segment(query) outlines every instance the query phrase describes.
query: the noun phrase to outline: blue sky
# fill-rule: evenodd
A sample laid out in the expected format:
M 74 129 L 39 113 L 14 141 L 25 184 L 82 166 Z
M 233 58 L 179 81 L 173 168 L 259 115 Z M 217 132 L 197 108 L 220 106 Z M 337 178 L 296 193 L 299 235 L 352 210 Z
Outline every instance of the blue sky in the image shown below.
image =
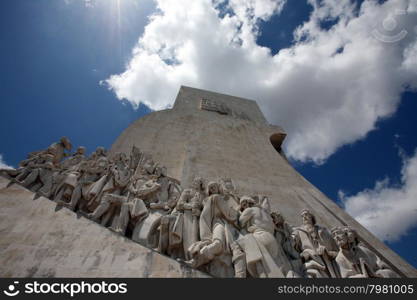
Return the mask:
M 171 106 L 180 83 L 258 100 L 265 113 L 269 121 L 283 126 L 290 133 L 286 151 L 296 169 L 328 196 L 371 227 L 380 228 L 384 206 L 380 207 L 382 214 L 371 216 L 355 212 L 379 198 L 384 199 L 387 210 L 397 203 L 414 212 L 403 218 L 409 221 L 399 226 L 394 218 L 402 219 L 401 210 L 393 214 L 392 232 L 384 228 L 377 232 L 401 256 L 417 268 L 417 258 L 412 246 L 417 244 L 417 196 L 413 201 L 413 166 L 417 144 L 417 111 L 416 76 L 417 52 L 413 52 L 417 34 L 417 23 L 404 18 L 397 26 L 407 28 L 407 37 L 395 43 L 385 44 L 365 35 L 358 41 L 351 28 L 354 20 L 366 29 L 368 15 L 378 12 L 372 25 L 377 27 L 394 7 L 389 7 L 391 1 L 359 1 L 355 9 L 348 7 L 356 1 L 329 1 L 316 7 L 304 1 L 276 1 L 276 5 L 268 6 L 272 0 L 263 0 L 261 5 L 253 6 L 253 13 L 241 13 L 242 4 L 237 0 L 228 7 L 225 3 L 213 14 L 193 3 L 185 16 L 163 1 L 159 1 L 159 10 L 153 1 L 117 0 L 88 1 L 82 0 L 0 1 L 0 90 L 1 94 L 0 147 L 3 163 L 15 166 L 31 151 L 44 148 L 64 134 L 70 138 L 74 145 L 85 145 L 89 153 L 99 146 L 109 148 L 115 139 L 131 122 L 155 109 Z M 193 48 L 185 45 L 210 49 L 202 59 L 189 60 Z M 250 80 L 260 85 L 246 85 L 238 75 L 256 69 L 263 72 L 254 72 Z M 361 73 L 348 65 L 368 66 L 374 74 L 368 79 L 369 71 Z M 361 2 L 373 3 L 358 16 Z M 189 28 L 181 18 L 191 20 L 200 26 Z M 220 77 L 216 72 L 231 78 L 218 83 L 213 78 Z M 295 122 L 285 119 L 284 114 L 296 113 Z M 405 71 L 397 73 L 392 66 L 398 62 Z M 359 51 L 354 45 L 365 43 L 368 47 Z M 298 73 L 285 70 L 286 66 L 302 70 Z M 221 39 L 229 34 L 231 38 L 227 46 Z M 413 15 L 415 7 L 408 6 L 407 15 Z M 277 74 L 271 66 L 274 62 L 282 73 Z M 302 97 L 311 98 L 309 102 L 297 102 Z M 149 19 L 156 11 L 159 18 Z M 334 54 L 324 53 L 327 46 Z M 219 70 L 210 68 L 214 61 Z M 317 69 L 324 69 L 323 73 L 313 73 Z M 240 85 L 248 86 L 246 90 L 239 89 Z M 234 63 L 230 58 L 243 59 Z M 307 54 L 312 60 L 302 60 Z M 174 35 L 168 28 L 177 29 Z M 331 80 L 342 77 L 341 82 Z M 225 59 L 230 65 L 220 63 Z M 330 102 L 337 97 L 339 102 Z

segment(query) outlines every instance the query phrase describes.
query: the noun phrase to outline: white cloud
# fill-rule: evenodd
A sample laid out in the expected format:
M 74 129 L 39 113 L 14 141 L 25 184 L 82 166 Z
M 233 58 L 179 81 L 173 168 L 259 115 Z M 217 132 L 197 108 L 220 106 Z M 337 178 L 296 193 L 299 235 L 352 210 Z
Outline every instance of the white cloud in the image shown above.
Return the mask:
M 4 162 L 2 154 L 0 154 L 0 169 L 12 169 L 13 167 L 8 165 Z
M 387 178 L 381 181 L 376 182 L 374 189 L 367 189 L 353 196 L 347 197 L 340 190 L 339 195 L 344 204 L 346 211 L 365 227 L 381 239 L 388 241 L 396 241 L 417 225 L 417 150 L 415 154 L 412 158 L 403 157 L 403 153 L 399 153 L 403 158 L 402 177 L 400 186 L 392 186 Z
M 413 0 L 391 0 L 380 4 L 376 1 L 365 0 L 359 10 L 350 0 L 307 0 L 315 8 L 308 21 L 296 29 L 294 45 L 272 56 L 269 48 L 259 46 L 256 42 L 259 22 L 281 12 L 285 2 L 269 0 L 256 1 L 230 0 L 228 10 L 232 12 L 220 15 L 218 5 L 224 1 L 194 0 L 171 1 L 167 0 L 156 0 L 159 12 L 152 16 L 132 54 L 132 58 L 123 73 L 111 76 L 106 82 L 119 99 L 126 99 L 136 106 L 142 102 L 156 111 L 171 106 L 181 84 L 256 99 L 270 122 L 284 127 L 289 134 L 285 146 L 288 156 L 301 161 L 322 162 L 340 147 L 364 138 L 368 132 L 374 129 L 378 120 L 391 116 L 396 110 L 403 90 L 417 88 L 417 35 L 414 31 L 417 21 L 417 14 Z M 371 33 L 375 30 L 389 37 L 404 29 L 408 34 L 397 43 L 385 43 L 375 38 Z M 383 21 L 391 14 L 396 21 L 396 30 L 389 32 L 383 28 Z M 321 29 L 320 22 L 334 19 L 335 25 L 329 30 Z M 405 15 L 394 14 L 399 10 L 406 11 Z

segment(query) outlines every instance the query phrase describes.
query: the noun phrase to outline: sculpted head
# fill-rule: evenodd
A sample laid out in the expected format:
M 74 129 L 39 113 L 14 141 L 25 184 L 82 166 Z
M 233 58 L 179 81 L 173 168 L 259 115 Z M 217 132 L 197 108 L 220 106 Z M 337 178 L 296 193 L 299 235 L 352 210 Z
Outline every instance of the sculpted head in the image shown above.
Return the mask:
M 211 182 L 209 182 L 207 186 L 207 195 L 209 196 L 215 194 L 219 194 L 219 184 L 217 182 L 213 181 Z
M 85 154 L 86 148 L 82 146 L 79 146 L 77 149 L 76 154 L 83 155 Z
M 65 136 L 63 136 L 62 138 L 61 136 L 60 142 L 64 147 L 67 150 L 71 150 L 72 146 L 69 139 Z
M 158 178 L 162 176 L 165 177 L 167 176 L 167 170 L 165 166 L 163 166 L 157 165 L 155 168 L 154 173 Z
M 233 183 L 231 178 L 224 178 L 222 179 L 221 180 L 221 188 L 222 194 L 233 194 L 235 191 L 235 187 Z
M 256 203 L 254 199 L 249 196 L 244 196 L 240 198 L 240 205 L 241 211 L 243 211 L 247 208 L 253 207 Z
M 331 230 L 331 232 L 333 237 L 335 241 L 339 248 L 346 249 L 349 247 L 349 243 L 348 238 L 346 231 L 342 228 L 338 227 L 336 227 Z
M 345 232 L 347 236 L 348 240 L 348 242 L 354 245 L 357 245 L 359 242 L 358 236 L 356 231 L 351 227 L 349 226 L 345 226 L 343 229 Z
M 303 224 L 307 224 L 314 225 L 316 224 L 316 220 L 314 215 L 307 209 L 305 209 L 301 211 L 301 215 L 303 222 Z
M 95 152 L 97 157 L 104 156 L 106 155 L 105 151 L 106 152 L 104 147 L 98 146 L 100 147 L 97 147 Z
M 167 168 L 165 166 L 161 166 L 161 175 L 166 177 L 167 175 Z
M 94 161 L 97 157 L 97 154 L 95 150 L 94 152 L 92 152 L 89 158 L 89 160 L 90 160 Z
M 284 219 L 280 211 L 275 211 L 271 213 L 271 215 L 273 222 L 276 226 L 279 226 L 283 224 L 284 223 Z
M 192 188 L 199 191 L 204 189 L 203 185 L 204 183 L 203 184 L 203 179 L 201 177 L 197 176 L 193 178 L 192 184 Z
M 119 157 L 120 157 L 120 160 L 123 161 L 127 161 L 128 159 L 126 154 L 122 152 Z
M 142 168 L 143 168 L 144 171 L 149 174 L 154 174 L 155 169 L 156 165 L 153 160 L 151 155 L 147 154 L 145 160 L 145 161 Z

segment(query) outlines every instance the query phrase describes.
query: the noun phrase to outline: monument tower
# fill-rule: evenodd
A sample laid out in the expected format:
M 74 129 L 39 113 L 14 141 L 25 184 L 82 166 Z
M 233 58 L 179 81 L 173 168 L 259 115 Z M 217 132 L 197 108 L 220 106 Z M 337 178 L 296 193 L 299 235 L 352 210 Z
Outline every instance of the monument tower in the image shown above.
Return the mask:
M 193 88 L 181 86 L 173 108 L 150 113 L 131 124 L 115 141 L 105 159 L 104 151 L 97 152 L 86 162 L 96 162 L 100 153 L 102 161 L 109 159 L 111 168 L 95 178 L 95 187 L 100 187 L 95 194 L 91 189 L 79 193 L 79 198 L 86 197 L 88 205 L 97 203 L 81 216 L 59 206 L 43 197 L 31 202 L 29 191 L 0 178 L 1 229 L 6 229 L 0 239 L 0 276 L 19 276 L 176 277 L 203 277 L 211 275 L 226 277 L 417 277 L 417 271 L 304 178 L 289 164 L 282 149 L 286 134 L 281 127 L 269 124 L 255 101 Z M 66 202 L 61 200 L 58 192 L 48 198 L 76 211 L 78 205 L 72 205 L 75 191 L 80 184 L 64 181 L 70 194 Z M 82 216 L 90 218 L 122 235 L 119 236 Z M 124 185 L 120 183 L 124 173 L 131 177 Z M 347 251 L 354 254 L 354 261 L 343 254 Z M 135 153 L 139 154 L 135 164 Z
M 269 124 L 255 101 L 193 88 L 181 86 L 173 108 L 152 113 L 141 118 L 129 126 L 112 145 L 111 152 L 128 152 L 133 145 L 151 153 L 155 159 L 167 167 L 169 175 L 180 180 L 187 187 L 195 175 L 210 179 L 225 177 L 232 178 L 237 189 L 242 194 L 265 194 L 270 200 L 272 211 L 279 210 L 290 224 L 301 224 L 300 212 L 307 208 L 315 215 L 318 223 L 329 228 L 348 225 L 355 229 L 363 242 L 393 269 L 403 276 L 417 276 L 416 270 L 407 263 L 297 172 L 288 162 L 281 148 L 287 134 L 281 127 Z

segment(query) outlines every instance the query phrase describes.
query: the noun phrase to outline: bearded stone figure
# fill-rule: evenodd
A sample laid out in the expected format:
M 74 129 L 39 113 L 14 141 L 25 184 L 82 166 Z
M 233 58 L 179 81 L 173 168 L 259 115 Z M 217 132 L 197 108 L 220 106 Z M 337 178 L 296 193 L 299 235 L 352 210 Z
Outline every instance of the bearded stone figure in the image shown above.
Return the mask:
M 392 278 L 399 278 L 399 275 L 389 268 L 389 266 L 384 262 L 372 251 L 362 243 L 360 243 L 356 232 L 352 227 L 347 226 L 342 228 L 338 227 L 332 229 L 332 233 L 335 240 L 339 247 L 339 251 L 336 260 L 340 269 L 341 277 L 346 278 L 369 277 Z
M 331 277 L 336 278 L 340 277 L 337 265 L 335 264 L 334 259 L 337 254 L 337 246 L 330 233 L 327 228 L 317 225 L 315 217 L 309 210 L 304 209 L 301 214 L 303 224 L 301 226 L 294 228 L 293 235 L 295 242 L 295 248 L 299 251 L 308 277 L 319 278 Z
M 193 267 L 198 268 L 204 265 L 209 273 L 217 277 L 234 277 L 231 246 L 232 227 L 237 225 L 238 217 L 238 213 L 220 193 L 220 187 L 218 182 L 209 182 L 207 186 L 207 197 L 203 202 L 204 207 L 201 213 L 199 222 L 200 240 L 192 245 L 188 248 L 191 258 L 187 263 Z

